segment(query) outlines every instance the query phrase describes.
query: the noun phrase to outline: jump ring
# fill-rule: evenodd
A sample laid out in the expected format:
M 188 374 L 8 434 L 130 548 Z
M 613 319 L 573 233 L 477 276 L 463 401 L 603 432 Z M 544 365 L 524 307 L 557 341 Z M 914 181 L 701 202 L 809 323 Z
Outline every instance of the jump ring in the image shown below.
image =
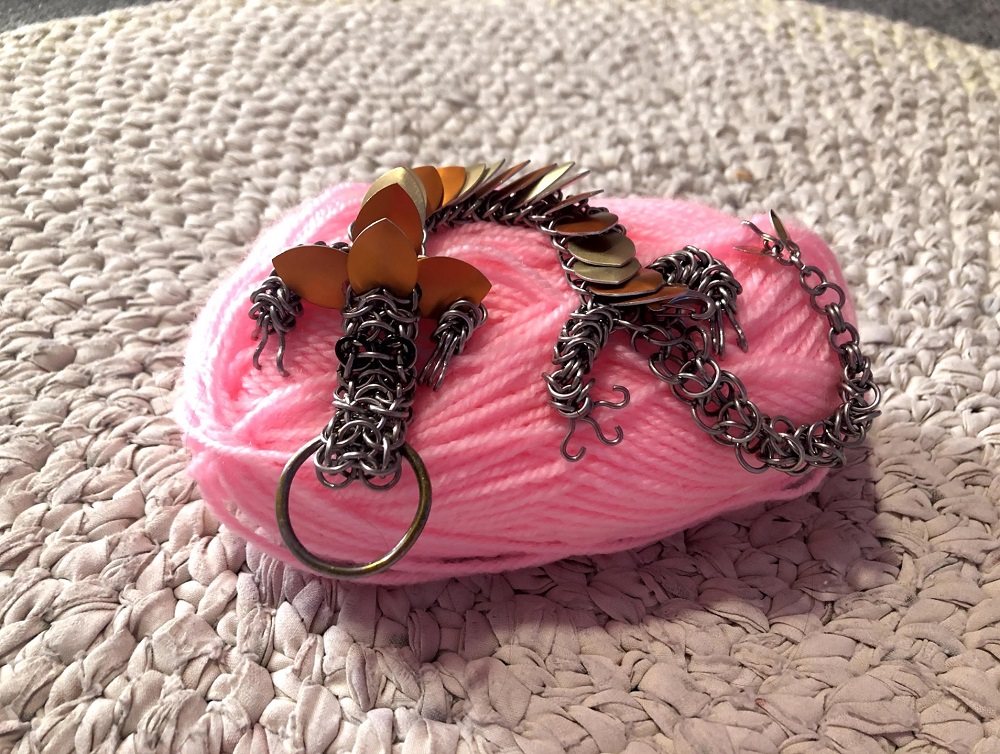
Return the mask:
M 286 464 L 279 479 L 275 502 L 276 515 L 279 531 L 286 546 L 298 560 L 315 571 L 328 576 L 347 579 L 368 576 L 389 568 L 402 557 L 413 546 L 423 529 L 429 516 L 431 505 L 431 486 L 429 474 L 421 458 L 407 442 L 401 448 L 402 454 L 415 473 L 419 491 L 419 499 L 416 513 L 408 529 L 396 545 L 382 557 L 365 564 L 355 564 L 325 560 L 312 553 L 302 544 L 293 531 L 289 511 L 289 494 L 294 477 L 300 467 L 324 445 L 322 438 L 317 438 L 304 445 Z

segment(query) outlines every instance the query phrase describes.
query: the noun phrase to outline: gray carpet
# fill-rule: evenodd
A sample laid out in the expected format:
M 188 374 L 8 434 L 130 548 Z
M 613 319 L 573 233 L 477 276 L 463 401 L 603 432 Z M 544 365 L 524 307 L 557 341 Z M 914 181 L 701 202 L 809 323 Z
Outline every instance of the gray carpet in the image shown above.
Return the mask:
M 954 37 L 965 42 L 995 48 L 1000 46 L 1000 4 L 995 0 L 812 0 L 827 6 L 878 15 L 890 20 L 928 28 Z M 148 4 L 154 0 L 0 0 L 0 31 L 54 19 L 95 14 L 121 7 Z
M 927 28 L 953 37 L 964 42 L 992 48 L 1000 47 L 1000 3 L 995 0 L 815 0 L 830 7 L 879 15 L 889 20 Z
M 1000 752 L 1000 475 L 1000 106 L 1000 53 L 912 26 L 796 2 L 627 3 L 289 2 L 282 5 L 217 0 L 150 6 L 30 27 L 0 36 L 0 417 L 0 752 L 213 752 L 736 752 Z M 742 216 L 772 206 L 817 228 L 842 257 L 887 402 L 866 458 L 836 474 L 816 495 L 718 520 L 640 550 L 510 573 L 403 588 L 328 583 L 281 567 L 217 528 L 185 471 L 186 455 L 170 415 L 189 322 L 261 227 L 337 179 L 365 180 L 397 164 L 505 158 L 576 159 L 610 192 L 694 198 Z
M 149 4 L 154 0 L 0 0 L 0 31 L 15 29 L 20 26 L 58 19 L 96 14 L 123 7 Z

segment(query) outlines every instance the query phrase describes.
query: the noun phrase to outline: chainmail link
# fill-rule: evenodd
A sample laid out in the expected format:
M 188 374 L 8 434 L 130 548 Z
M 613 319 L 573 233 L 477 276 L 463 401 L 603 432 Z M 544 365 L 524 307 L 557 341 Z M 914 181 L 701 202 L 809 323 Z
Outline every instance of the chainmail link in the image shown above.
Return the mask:
M 659 258 L 648 267 L 662 273 L 667 285 L 686 285 L 691 289 L 707 295 L 714 302 L 714 312 L 711 318 L 710 332 L 712 348 L 720 357 L 724 356 L 726 343 L 724 326 L 727 322 L 736 333 L 739 346 L 745 351 L 749 347 L 746 338 L 738 322 L 737 296 L 744 290 L 727 265 L 711 256 L 707 251 L 693 246 L 687 246 L 680 251 Z
M 347 290 L 347 304 L 343 310 L 344 336 L 337 342 L 336 351 L 339 362 L 338 385 L 333 402 L 335 413 L 320 435 L 324 443 L 316 455 L 316 473 L 321 482 L 328 487 L 339 488 L 359 479 L 369 487 L 380 489 L 390 487 L 398 482 L 401 472 L 401 454 L 417 382 L 415 365 L 417 353 L 415 342 L 419 315 L 417 311 L 418 295 L 416 291 L 408 298 L 399 298 L 381 288 L 359 295 Z
M 281 375 L 288 376 L 283 363 L 285 347 L 285 336 L 295 325 L 297 319 L 303 312 L 302 299 L 289 288 L 276 273 L 273 269 L 271 273 L 251 295 L 252 306 L 248 314 L 256 323 L 253 335 L 253 339 L 260 339 L 253 355 L 254 368 L 261 369 L 259 359 L 268 342 L 270 336 L 277 335 L 279 343 L 276 358 L 276 365 Z
M 828 320 L 830 346 L 838 353 L 844 372 L 840 407 L 824 421 L 796 427 L 787 417 L 766 415 L 749 399 L 739 378 L 717 365 L 726 348 L 726 327 L 733 328 L 739 347 L 748 348 L 738 321 L 737 297 L 743 289 L 726 265 L 693 245 L 659 259 L 649 266 L 660 273 L 668 285 L 685 285 L 692 291 L 658 308 L 600 301 L 574 278 L 567 237 L 557 232 L 560 220 L 605 211 L 588 203 L 589 194 L 565 199 L 560 191 L 522 205 L 518 196 L 498 189 L 442 209 L 428 219 L 425 231 L 477 221 L 536 228 L 550 237 L 570 286 L 581 295 L 582 304 L 565 325 L 554 350 L 555 372 L 545 376 L 552 406 L 571 423 L 561 453 L 569 460 L 579 460 L 584 453 L 569 454 L 566 446 L 578 422 L 591 424 L 601 442 L 615 445 L 623 439 L 621 427 L 614 427 L 615 437 L 606 436 L 591 415 L 596 407 L 622 408 L 630 401 L 626 388 L 614 385 L 623 398 L 617 403 L 592 399 L 593 379 L 585 379 L 613 330 L 628 330 L 634 347 L 653 346 L 648 366 L 691 409 L 695 422 L 717 442 L 733 447 L 742 466 L 756 473 L 770 468 L 798 475 L 813 467 L 831 467 L 846 462 L 845 450 L 861 444 L 878 412 L 881 391 L 873 382 L 869 359 L 862 354 L 856 327 L 843 319 L 845 293 L 819 270 L 802 262 L 797 246 L 781 232 L 777 238 L 753 228 L 762 239 L 763 254 L 796 269 L 813 309 Z M 416 381 L 414 372 L 417 292 L 409 303 L 381 292 L 350 299 L 345 316 L 345 337 L 338 346 L 342 377 L 335 404 L 337 413 L 323 433 L 324 447 L 317 455 L 317 474 L 326 486 L 337 487 L 359 478 L 372 487 L 390 486 L 399 480 L 400 454 Z M 421 375 L 421 381 L 438 388 L 452 356 L 461 351 L 472 332 L 482 323 L 484 310 L 459 303 L 445 314 L 434 334 L 438 347 Z M 277 333 L 282 354 L 285 334 L 294 324 L 296 303 L 271 277 L 255 292 L 252 313 L 264 335 Z M 389 478 L 376 486 L 373 478 Z
M 595 383 L 595 379 L 585 379 L 591 370 L 598 354 L 606 344 L 611 333 L 617 325 L 619 317 L 614 308 L 587 301 L 573 312 L 561 331 L 554 349 L 553 362 L 558 368 L 552 373 L 544 375 L 550 394 L 550 402 L 562 416 L 571 420 L 589 417 L 596 403 L 590 396 L 590 391 Z
M 746 389 L 737 376 L 721 368 L 712 355 L 717 339 L 703 330 L 700 337 L 693 337 L 697 328 L 688 329 L 686 337 L 657 340 L 664 330 L 639 332 L 658 348 L 649 360 L 649 365 L 654 374 L 668 384 L 677 398 L 688 404 L 697 425 L 717 442 L 734 448 L 739 462 L 746 470 L 757 473 L 774 468 L 791 475 L 802 475 L 812 467 L 828 468 L 846 463 L 845 450 L 861 445 L 878 413 L 881 391 L 873 379 L 868 357 L 861 353 L 857 327 L 844 320 L 841 308 L 847 300 L 844 291 L 817 268 L 803 264 L 798 246 L 792 240 L 776 238 L 751 226 L 763 241 L 763 254 L 797 270 L 801 287 L 808 294 L 811 308 L 828 321 L 830 345 L 838 355 L 843 371 L 840 392 L 843 403 L 826 420 L 796 426 L 788 417 L 764 414 L 748 397 Z
M 419 384 L 430 386 L 435 392 L 441 386 L 451 359 L 462 351 L 474 331 L 484 324 L 487 318 L 487 311 L 481 304 L 477 305 L 463 298 L 454 303 L 440 316 L 438 324 L 431 336 L 431 340 L 437 345 L 420 373 Z

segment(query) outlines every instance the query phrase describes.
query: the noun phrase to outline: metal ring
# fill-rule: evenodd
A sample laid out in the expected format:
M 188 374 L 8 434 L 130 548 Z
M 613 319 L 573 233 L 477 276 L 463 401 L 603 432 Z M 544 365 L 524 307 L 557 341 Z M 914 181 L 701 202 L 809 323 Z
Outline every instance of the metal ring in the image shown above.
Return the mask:
M 365 564 L 356 564 L 325 560 L 310 552 L 299 540 L 292 529 L 288 502 L 292 482 L 300 467 L 323 446 L 323 439 L 317 438 L 304 445 L 286 464 L 279 479 L 275 502 L 275 508 L 278 527 L 285 545 L 300 562 L 317 572 L 328 576 L 347 579 L 368 576 L 389 568 L 407 552 L 417 540 L 429 516 L 431 505 L 431 486 L 429 474 L 419 455 L 409 444 L 404 443 L 401 449 L 402 454 L 415 473 L 419 490 L 419 500 L 416 513 L 409 527 L 395 547 L 378 559 Z

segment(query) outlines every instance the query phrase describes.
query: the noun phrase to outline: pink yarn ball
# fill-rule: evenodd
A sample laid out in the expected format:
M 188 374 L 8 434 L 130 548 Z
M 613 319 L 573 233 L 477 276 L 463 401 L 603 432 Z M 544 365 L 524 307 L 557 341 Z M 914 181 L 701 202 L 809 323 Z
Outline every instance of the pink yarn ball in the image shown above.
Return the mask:
M 548 239 L 542 233 L 482 223 L 435 233 L 428 240 L 428 253 L 461 257 L 480 268 L 495 286 L 486 301 L 490 317 L 452 364 L 440 392 L 419 388 L 407 439 L 423 458 L 433 483 L 433 506 L 427 526 L 411 551 L 393 568 L 370 579 L 378 583 L 404 583 L 536 565 L 572 555 L 605 553 L 643 545 L 715 516 L 763 501 L 788 499 L 816 489 L 825 474 L 817 470 L 797 479 L 774 471 L 753 475 L 738 466 L 733 450 L 717 444 L 695 426 L 689 411 L 631 348 L 624 334 L 615 334 L 594 369 L 596 398 L 616 399 L 611 386 L 622 383 L 632 390 L 632 403 L 623 410 L 598 409 L 593 415 L 606 430 L 620 423 L 626 438 L 616 447 L 604 447 L 581 425 L 571 447 L 588 446 L 581 463 L 567 463 L 558 452 L 568 425 L 549 404 L 542 373 L 551 370 L 552 349 L 565 319 L 579 302 L 565 282 Z M 275 521 L 274 496 L 279 475 L 290 456 L 318 434 L 331 416 L 337 368 L 334 346 L 341 334 L 340 313 L 309 305 L 289 337 L 285 361 L 290 377 L 279 376 L 273 361 L 276 343 L 267 345 L 260 372 L 251 366 L 253 322 L 247 317 L 250 293 L 270 271 L 272 256 L 294 243 L 345 239 L 366 187 L 346 184 L 332 188 L 290 214 L 258 238 L 245 261 L 220 286 L 193 327 L 177 415 L 193 457 L 190 471 L 219 520 L 261 549 L 294 566 L 300 565 L 282 545 Z M 828 344 L 825 320 L 811 310 L 794 271 L 767 258 L 735 252 L 734 245 L 756 247 L 755 237 L 734 218 L 696 204 L 656 199 L 623 199 L 602 201 L 621 217 L 643 263 L 692 243 L 726 262 L 745 287 L 739 306 L 751 351 L 742 354 L 732 336 L 722 366 L 738 375 L 761 410 L 807 423 L 828 416 L 838 405 L 839 362 Z M 322 557 L 367 563 L 393 546 L 412 519 L 417 501 L 414 477 L 408 469 L 395 489 L 377 494 L 355 484 L 337 493 L 319 486 L 308 462 L 291 489 L 292 524 L 305 545 Z M 845 285 L 834 255 L 816 235 L 788 223 L 807 263 L 821 267 L 834 282 Z M 424 320 L 421 328 L 424 339 L 434 324 Z M 762 229 L 771 227 L 763 216 L 753 219 Z

